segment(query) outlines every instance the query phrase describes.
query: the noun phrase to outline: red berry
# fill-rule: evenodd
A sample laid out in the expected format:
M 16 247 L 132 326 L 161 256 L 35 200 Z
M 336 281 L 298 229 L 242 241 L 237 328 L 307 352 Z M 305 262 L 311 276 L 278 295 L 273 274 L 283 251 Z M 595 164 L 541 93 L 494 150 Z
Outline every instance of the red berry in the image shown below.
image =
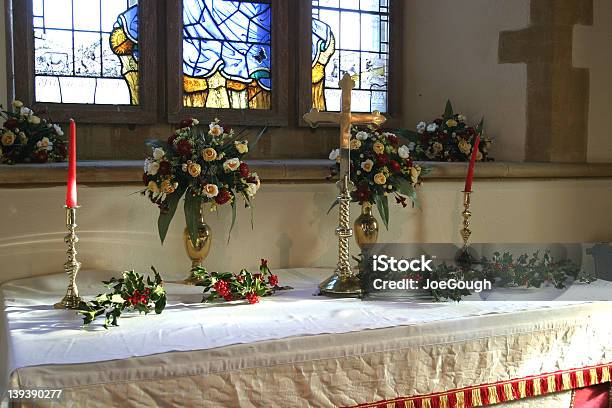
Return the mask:
M 259 302 L 259 297 L 254 293 L 250 293 L 246 295 L 246 297 L 247 301 L 251 304 L 255 304 Z
M 269 276 L 268 279 L 269 284 L 274 287 L 278 286 L 278 276 L 273 274 Z

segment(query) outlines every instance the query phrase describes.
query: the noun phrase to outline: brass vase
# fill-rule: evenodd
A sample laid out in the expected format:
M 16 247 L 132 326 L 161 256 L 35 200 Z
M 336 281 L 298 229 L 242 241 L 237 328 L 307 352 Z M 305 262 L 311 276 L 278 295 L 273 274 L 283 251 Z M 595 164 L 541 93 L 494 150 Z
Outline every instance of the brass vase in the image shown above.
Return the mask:
M 183 239 L 186 252 L 191 261 L 191 268 L 200 266 L 209 253 L 212 241 L 212 231 L 210 227 L 204 219 L 205 205 L 204 203 L 199 207 L 198 226 L 198 234 L 195 246 L 190 239 L 189 231 L 186 226 L 183 233 Z M 193 284 L 197 283 L 198 279 L 193 277 L 190 272 L 189 277 L 182 282 L 186 284 Z
M 354 223 L 354 227 L 355 239 L 357 244 L 363 253 L 364 245 L 377 243 L 379 228 L 377 219 L 372 215 L 372 204 L 367 202 L 362 204 L 361 213 L 356 219 Z

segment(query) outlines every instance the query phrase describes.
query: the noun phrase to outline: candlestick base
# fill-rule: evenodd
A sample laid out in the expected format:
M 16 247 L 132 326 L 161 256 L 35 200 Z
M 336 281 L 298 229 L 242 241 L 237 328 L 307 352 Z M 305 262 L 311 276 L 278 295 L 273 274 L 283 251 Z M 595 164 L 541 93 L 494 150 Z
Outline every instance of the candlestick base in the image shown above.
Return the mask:
M 78 288 L 76 284 L 76 277 L 81 267 L 81 263 L 77 261 L 76 257 L 77 253 L 76 248 L 76 244 L 79 240 L 76 234 L 76 210 L 79 206 L 73 207 L 69 207 L 65 206 L 66 212 L 66 223 L 69 233 L 65 236 L 64 240 L 68 246 L 67 255 L 67 260 L 64 265 L 64 269 L 69 279 L 69 281 L 66 293 L 62 300 L 54 305 L 54 308 L 59 309 L 77 309 L 82 301 L 78 293 Z
M 349 297 L 361 297 L 363 293 L 360 280 L 356 275 L 341 275 L 337 271 L 331 276 L 319 284 L 319 288 L 322 295 L 330 297 L 340 297 L 344 298 Z

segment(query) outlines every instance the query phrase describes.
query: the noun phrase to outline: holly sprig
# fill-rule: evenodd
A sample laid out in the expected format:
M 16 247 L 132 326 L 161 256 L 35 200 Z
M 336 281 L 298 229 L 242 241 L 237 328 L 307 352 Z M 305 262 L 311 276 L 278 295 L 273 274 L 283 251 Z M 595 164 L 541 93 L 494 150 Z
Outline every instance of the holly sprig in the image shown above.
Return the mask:
M 573 261 L 569 259 L 556 260 L 547 250 L 541 256 L 539 250 L 530 255 L 526 253 L 516 256 L 509 252 L 495 252 L 490 260 L 484 256 L 481 261 L 483 276 L 493 281 L 497 287 L 516 287 L 520 286 L 531 287 L 539 287 L 546 282 L 550 282 L 557 289 L 565 288 L 568 279 L 588 283 L 593 281 L 594 277 L 581 273 L 580 267 Z
M 167 298 L 162 278 L 155 268 L 151 267 L 154 274 L 154 279 L 142 275 L 134 271 L 124 271 L 121 278 L 112 277 L 109 281 L 102 281 L 110 291 L 99 295 L 91 301 L 82 303 L 76 311 L 83 316 L 83 325 L 87 326 L 100 316 L 105 315 L 104 327 L 108 330 L 109 326 L 118 326 L 118 320 L 124 311 L 137 311 L 146 315 L 153 311 L 157 314 L 161 314 L 166 305 Z
M 221 300 L 227 301 L 240 300 L 246 300 L 251 304 L 258 303 L 261 297 L 271 295 L 275 290 L 289 289 L 289 287 L 282 287 L 278 286 L 278 276 L 272 273 L 269 268 L 265 259 L 261 259 L 261 263 L 259 269 L 259 273 L 252 273 L 245 269 L 240 270 L 238 273 L 209 271 L 205 268 L 201 266 L 193 267 L 191 276 L 197 280 L 196 286 L 202 286 L 204 296 L 201 302 L 211 302 Z

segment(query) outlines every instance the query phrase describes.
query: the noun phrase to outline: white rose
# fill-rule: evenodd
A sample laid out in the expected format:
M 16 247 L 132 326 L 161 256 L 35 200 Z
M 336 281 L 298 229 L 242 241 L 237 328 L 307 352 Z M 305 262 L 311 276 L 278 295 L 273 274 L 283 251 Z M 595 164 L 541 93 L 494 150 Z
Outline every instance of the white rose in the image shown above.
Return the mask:
M 424 122 L 422 121 L 418 123 L 416 127 L 418 133 L 424 133 L 425 130 L 427 126 L 428 125 Z
M 356 134 L 356 138 L 359 140 L 363 141 L 367 139 L 368 138 L 368 134 L 364 131 L 360 131 Z M 331 157 L 330 160 L 332 160 Z M 334 158 L 333 160 L 335 160 Z
M 12 103 L 13 107 L 17 108 L 21 108 L 23 105 L 23 103 L 19 100 L 14 100 Z
M 31 109 L 22 106 L 20 109 L 20 115 L 23 116 L 29 116 L 33 114 L 33 111 Z
M 159 160 L 163 158 L 165 154 L 165 152 L 162 148 L 156 147 L 153 151 L 153 156 L 155 160 Z
M 185 163 L 183 163 L 181 167 L 181 168 L 183 172 L 187 172 L 188 170 L 188 165 Z
M 150 162 L 147 169 L 147 173 L 150 175 L 155 175 L 158 173 L 159 169 L 160 166 L 158 162 L 153 162 L 155 161 L 151 162 Z
M 192 118 L 192 125 L 197 126 L 199 124 L 199 120 L 198 120 L 194 118 Z
M 246 193 L 249 197 L 253 197 L 256 193 L 258 189 L 256 184 L 252 183 L 248 183 L 247 186 Z
M 408 148 L 410 151 L 414 151 L 416 146 L 416 143 L 415 142 L 411 142 L 408 144 Z
M 43 137 L 41 140 L 36 143 L 37 147 L 40 149 L 44 150 L 51 151 L 53 147 L 53 143 L 46 137 Z
M 468 119 L 467 118 L 465 115 L 459 114 L 457 118 L 459 122 L 464 122 Z
M 38 116 L 32 115 L 28 117 L 28 122 L 32 123 L 32 124 L 36 125 L 40 124 L 41 120 Z
M 54 127 L 55 133 L 59 136 L 63 136 L 64 134 L 64 133 L 60 126 L 56 124 L 53 124 L 53 129 Z
M 213 122 L 209 124 L 209 133 L 214 136 L 217 137 L 223 134 L 223 128 L 219 125 L 218 124 Z
M 436 123 L 432 123 L 428 125 L 427 124 L 426 130 L 429 132 L 434 132 L 438 129 L 438 125 Z
M 374 165 L 373 161 L 369 159 L 368 159 L 361 163 L 360 167 L 366 172 L 370 172 L 372 169 Z
M 205 195 L 209 198 L 213 198 L 217 196 L 219 192 L 218 186 L 214 184 L 207 184 L 206 186 L 205 184 L 204 191 Z
M 329 160 L 335 161 L 339 156 L 340 154 L 340 149 L 334 149 L 336 150 L 332 150 L 329 155 Z
M 237 158 L 227 159 L 223 164 L 223 168 L 226 172 L 235 171 L 239 168 L 240 164 L 240 160 Z
M 151 161 L 148 157 L 146 160 L 145 158 L 143 169 L 145 173 L 148 171 L 148 168 Z
M 410 155 L 410 149 L 408 146 L 404 145 L 402 145 L 402 146 L 398 148 L 398 155 L 403 159 L 408 159 Z

